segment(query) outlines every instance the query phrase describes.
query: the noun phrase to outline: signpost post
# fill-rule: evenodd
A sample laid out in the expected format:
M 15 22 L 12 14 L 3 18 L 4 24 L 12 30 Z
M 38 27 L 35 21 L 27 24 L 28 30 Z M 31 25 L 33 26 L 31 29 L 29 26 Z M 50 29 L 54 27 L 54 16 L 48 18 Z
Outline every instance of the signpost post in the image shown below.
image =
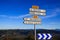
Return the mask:
M 36 24 L 34 24 L 34 28 L 35 36 L 35 40 L 36 40 Z M 32 17 L 36 19 L 39 17 L 35 15 Z
M 36 40 L 36 24 L 41 24 L 41 19 L 38 18 L 39 15 L 45 16 L 46 14 L 45 15 L 46 10 L 42 10 L 42 8 L 40 11 L 39 6 L 31 6 L 33 7 L 29 9 L 30 12 L 29 13 L 33 15 L 33 18 L 24 18 L 24 24 L 33 24 L 34 26 L 34 34 L 35 40 Z

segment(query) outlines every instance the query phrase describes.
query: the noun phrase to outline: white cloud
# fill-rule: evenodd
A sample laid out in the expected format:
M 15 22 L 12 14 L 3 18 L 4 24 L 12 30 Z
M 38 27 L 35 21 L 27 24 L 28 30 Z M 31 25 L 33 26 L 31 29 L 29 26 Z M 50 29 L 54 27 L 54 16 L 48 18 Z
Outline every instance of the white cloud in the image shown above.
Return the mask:
M 9 18 L 18 19 L 31 15 L 29 14 L 24 14 L 26 15 L 16 16 L 9 16 Z
M 60 8 L 57 8 L 51 11 L 53 12 L 50 12 L 50 15 L 46 15 L 45 17 L 42 18 L 49 18 L 54 17 L 58 15 L 59 15 L 60 11 Z
M 0 15 L 0 17 L 9 17 L 6 15 Z
M 22 18 L 30 15 L 31 14 L 24 14 L 26 15 L 18 16 L 18 18 Z
M 7 18 L 14 19 L 18 19 L 31 15 L 29 14 L 24 14 L 26 15 L 16 16 L 10 16 L 4 15 L 0 15 L 0 17 Z
M 60 12 L 60 8 L 55 8 L 57 9 L 53 9 L 50 13 L 50 15 L 46 15 L 46 16 L 42 18 L 44 19 L 45 18 L 49 18 L 54 17 L 60 14 L 57 13 Z M 31 15 L 29 14 L 24 14 L 26 15 L 14 16 L 10 16 L 4 15 L 0 15 L 0 17 L 3 17 L 6 18 L 4 17 L 14 19 L 18 19 Z

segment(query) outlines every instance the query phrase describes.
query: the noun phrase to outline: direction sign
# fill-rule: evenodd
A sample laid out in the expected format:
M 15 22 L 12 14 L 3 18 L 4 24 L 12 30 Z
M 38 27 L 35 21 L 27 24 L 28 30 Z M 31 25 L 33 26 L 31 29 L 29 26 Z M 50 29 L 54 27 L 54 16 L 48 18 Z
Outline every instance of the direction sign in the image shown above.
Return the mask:
M 24 21 L 24 24 L 41 24 L 41 22 L 36 22 L 28 21 Z
M 44 13 L 47 11 L 42 9 L 37 9 L 32 8 L 28 9 L 33 12 L 37 12 Z
M 33 15 L 33 18 L 24 18 L 24 22 L 22 23 L 27 24 L 34 24 L 34 30 L 35 32 L 34 31 L 35 40 L 36 40 L 36 26 L 35 25 L 37 24 L 41 24 L 41 19 L 38 18 L 39 15 L 45 16 L 46 14 L 45 15 L 46 11 L 47 10 L 39 9 L 39 6 L 31 6 L 33 7 L 29 9 L 30 12 L 29 13 Z M 37 39 L 41 39 L 42 37 L 42 35 L 40 34 L 38 34 L 39 38 Z M 42 34 L 44 35 L 44 38 L 42 39 L 46 39 L 47 35 L 46 37 L 46 34 Z M 50 36 L 48 39 L 52 38 L 51 37 L 50 34 L 47 36 Z
M 38 19 L 32 18 L 24 18 L 25 21 L 41 21 L 41 19 L 37 18 Z
M 46 14 L 45 13 L 35 12 L 30 12 L 30 14 L 35 15 L 41 15 L 45 16 Z
M 45 39 L 43 40 L 47 39 L 51 39 L 52 37 L 53 36 L 49 33 L 45 34 L 44 32 L 43 34 L 39 33 L 38 35 L 38 39 L 40 40 L 41 39 Z

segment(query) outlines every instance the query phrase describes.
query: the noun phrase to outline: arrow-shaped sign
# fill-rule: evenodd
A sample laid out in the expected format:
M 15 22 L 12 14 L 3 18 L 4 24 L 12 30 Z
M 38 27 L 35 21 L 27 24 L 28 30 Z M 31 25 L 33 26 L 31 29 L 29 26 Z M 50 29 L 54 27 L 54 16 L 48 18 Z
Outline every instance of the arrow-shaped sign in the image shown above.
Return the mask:
M 47 39 L 51 39 L 52 37 L 52 35 L 48 33 L 46 35 L 45 33 L 41 34 L 39 32 L 38 37 L 38 39 L 45 39 L 43 40 Z
M 42 35 L 40 34 L 38 34 L 38 39 L 41 39 L 42 37 Z
M 36 19 L 34 18 L 24 18 L 25 21 L 41 21 L 41 19 L 37 18 Z
M 46 39 L 47 37 L 47 35 L 43 33 L 44 38 L 42 39 Z
M 46 10 L 41 9 L 37 9 L 32 8 L 28 9 L 31 11 L 29 13 L 33 15 L 41 15 L 45 16 L 46 14 Z
M 49 35 L 48 39 L 51 39 L 52 37 L 52 35 L 48 33 L 48 37 Z
M 41 22 L 37 22 L 29 21 L 24 21 L 24 24 L 41 24 Z

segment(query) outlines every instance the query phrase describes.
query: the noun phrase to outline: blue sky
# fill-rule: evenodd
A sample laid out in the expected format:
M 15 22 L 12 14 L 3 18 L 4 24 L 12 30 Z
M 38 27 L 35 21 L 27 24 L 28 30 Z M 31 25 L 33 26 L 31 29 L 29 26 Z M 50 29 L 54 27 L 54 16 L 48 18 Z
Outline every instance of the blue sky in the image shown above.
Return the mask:
M 32 17 L 29 13 L 29 8 L 33 7 L 32 6 L 32 5 L 36 5 L 40 7 L 40 9 L 45 9 L 46 11 L 46 16 L 40 16 L 39 18 L 43 19 L 42 20 L 42 24 L 38 25 L 36 25 L 36 29 L 60 29 L 60 0 L 0 0 L 0 29 L 33 29 L 34 28 L 33 25 L 31 25 L 23 24 L 23 20 L 24 22 L 23 18 L 26 17 L 32 18 Z

